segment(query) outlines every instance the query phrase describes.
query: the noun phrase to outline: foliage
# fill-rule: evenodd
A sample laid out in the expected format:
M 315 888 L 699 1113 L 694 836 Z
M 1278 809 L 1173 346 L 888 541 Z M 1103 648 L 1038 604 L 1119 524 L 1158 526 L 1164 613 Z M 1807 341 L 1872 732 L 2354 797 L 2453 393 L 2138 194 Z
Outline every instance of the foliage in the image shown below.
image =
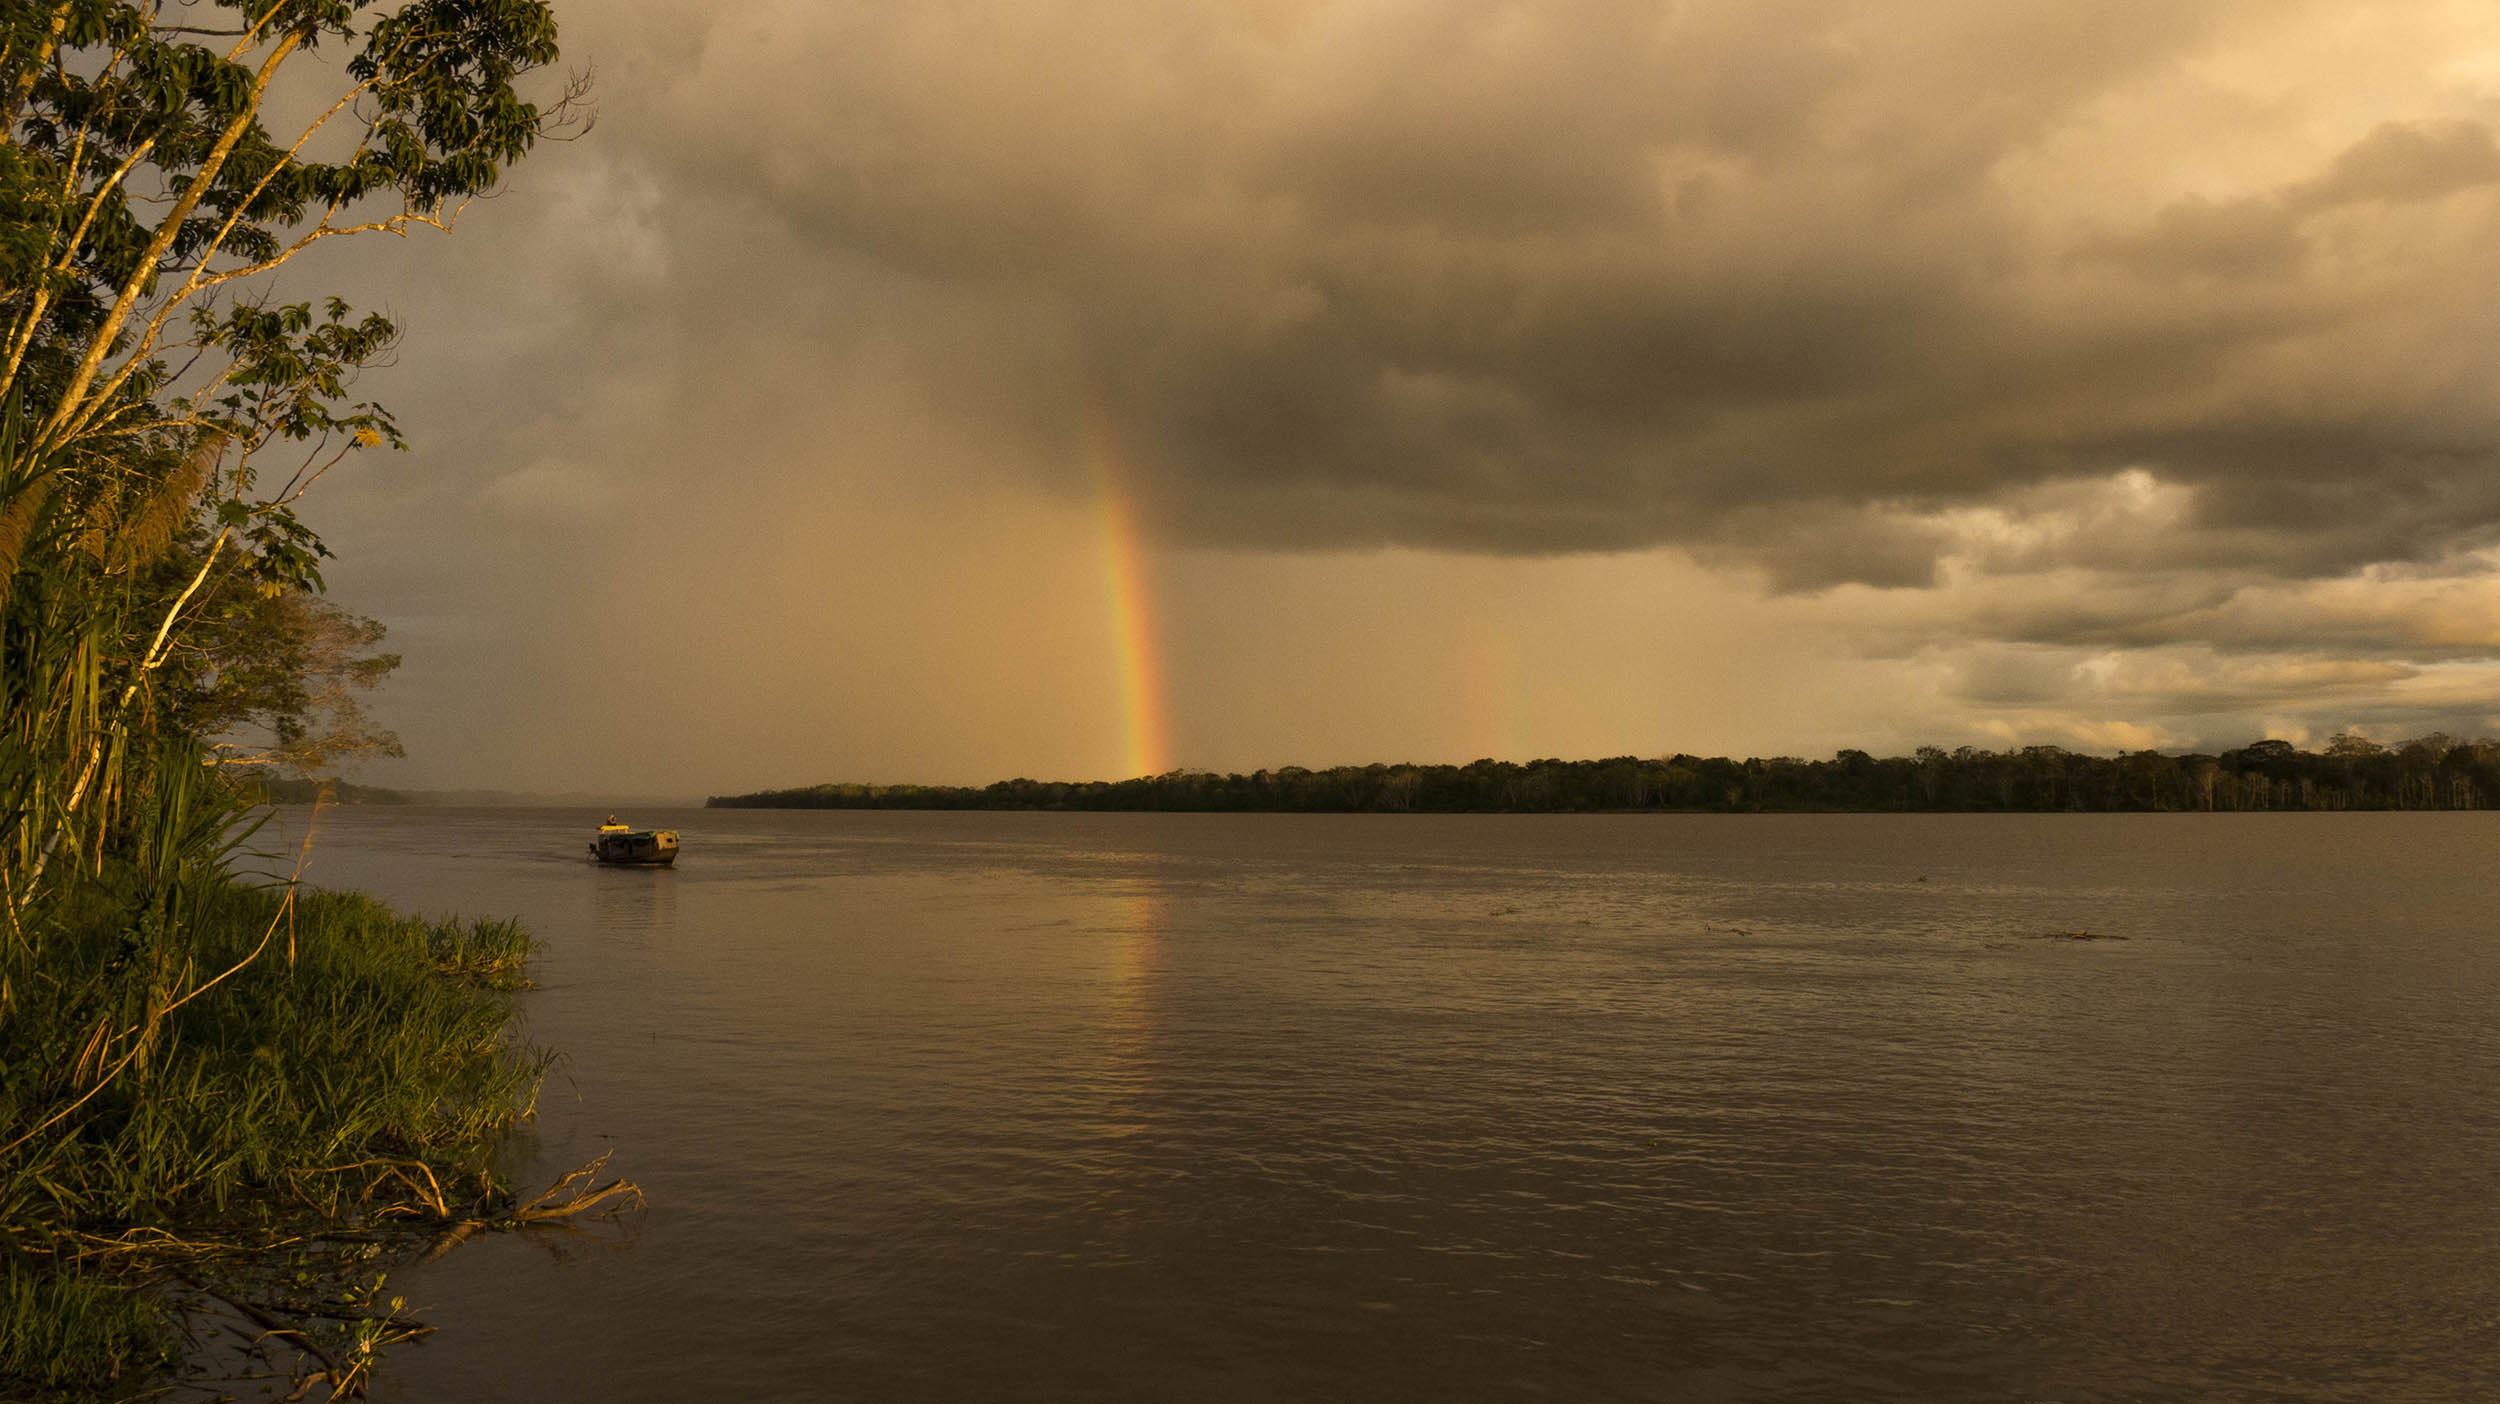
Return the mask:
M 341 1170 L 306 1170 L 385 1156 L 424 1163 L 439 1183 L 473 1182 L 490 1192 L 484 1149 L 528 1102 L 544 1058 L 511 1042 L 504 1026 L 530 943 L 511 923 L 432 923 L 404 918 L 354 894 L 286 895 L 212 883 L 175 938 L 152 940 L 145 914 L 82 924 L 80 940 L 17 991 L 17 1018 L 0 1035 L 0 1122 L 37 1128 L 0 1166 L 0 1218 L 19 1247 L 44 1226 L 163 1223 L 190 1206 L 228 1212 L 245 1197 L 273 1189 L 317 1212 L 337 1213 L 353 1203 L 372 1176 Z M 105 1080 L 90 1045 L 39 1041 L 46 1028 L 107 1029 L 135 1016 L 119 968 L 177 962 L 226 978 L 214 999 L 179 1000 L 160 1013 L 147 1053 L 125 1074 Z M 73 1115 L 41 1126 L 33 1113 L 80 1102 Z
M 307 775 L 369 757 L 403 754 L 396 736 L 371 724 L 356 696 L 379 685 L 400 662 L 398 654 L 379 652 L 385 628 L 307 589 L 247 589 L 239 577 L 224 574 L 202 591 L 187 628 L 170 645 L 149 693 L 167 728 L 217 741 L 221 766 L 258 766 Z
M 175 1269 L 201 1219 L 295 1211 L 332 1222 L 412 1203 L 444 1218 L 483 1176 L 484 1146 L 528 1099 L 536 1064 L 503 1042 L 502 989 L 516 982 L 523 942 L 510 929 L 412 927 L 365 905 L 238 888 L 227 867 L 243 818 L 236 768 L 305 769 L 396 744 L 364 723 L 351 697 L 391 668 L 376 626 L 319 599 L 326 549 L 298 513 L 307 491 L 350 454 L 401 446 L 389 412 L 354 395 L 358 374 L 389 359 L 397 328 L 336 299 L 281 300 L 271 280 L 291 257 L 331 238 L 447 227 L 535 142 L 577 116 L 578 83 L 542 109 L 518 85 L 557 57 L 555 20 L 544 0 L 29 0 L 0 7 L 0 1249 L 11 1285 L 0 1307 L 0 1367 L 21 1383 L 147 1355 L 101 1298 Z M 240 1224 L 230 1243 L 262 1242 L 275 1220 Z M 327 1370 L 334 1393 L 358 1378 L 353 1360 Z
M 545 109 L 522 97 L 519 80 L 556 58 L 555 20 L 544 0 L 228 0 L 171 7 L 141 0 L 54 0 L 0 9 L 0 567 L 9 618 L 0 672 L 0 847 L 10 851 L 12 908 L 33 902 L 56 855 L 89 862 L 108 846 L 146 737 L 250 719 L 269 733 L 247 758 L 313 766 L 341 748 L 388 749 L 339 698 L 388 669 L 369 625 L 313 601 L 326 550 L 297 514 L 305 493 L 347 454 L 401 443 L 388 411 L 350 397 L 357 373 L 389 356 L 397 329 L 334 298 L 289 302 L 271 297 L 267 278 L 301 251 L 331 238 L 447 227 L 541 136 L 578 117 L 579 83 Z M 308 113 L 300 126 L 274 133 L 263 119 L 276 111 Z
M 169 1367 L 177 1357 L 173 1336 L 160 1312 L 116 1282 L 72 1271 L 40 1270 L 13 1257 L 0 1265 L 0 1384 L 18 1383 L 60 1398 L 99 1382 L 139 1377 Z
M 233 1246 L 294 1238 L 312 1224 L 331 1242 L 437 1230 L 468 1207 L 510 1200 L 488 1157 L 496 1138 L 532 1105 L 547 1056 L 508 1034 L 509 1006 L 531 943 L 514 923 L 426 921 L 400 917 L 366 898 L 204 882 L 179 925 L 127 909 L 134 883 L 101 882 L 87 896 L 97 907 L 41 970 L 17 970 L 12 1017 L 0 1026 L 0 1125 L 32 1129 L 0 1153 L 0 1255 L 12 1275 L 9 1300 L 0 1301 L 0 1383 L 43 1379 L 121 1361 L 138 1370 L 163 1362 L 141 1346 L 162 1334 L 163 1305 L 129 1295 L 132 1284 L 181 1277 L 242 1298 L 232 1281 L 251 1267 L 225 1262 Z M 144 1057 L 118 1072 L 98 1062 L 105 1032 L 134 1017 L 155 1019 Z M 191 982 L 164 977 L 185 963 L 221 979 L 210 998 L 177 997 L 165 1010 L 133 1009 L 134 994 L 165 995 Z M 85 1042 L 52 1037 L 61 1029 L 93 1030 Z M 148 982 L 125 978 L 132 968 L 159 972 Z
M 1911 757 L 1878 758 L 1848 749 L 1828 761 L 1670 757 L 1512 763 L 1484 759 L 1465 765 L 1381 765 L 1311 770 L 1291 766 L 1249 775 L 1181 771 L 1117 782 L 1002 781 L 983 788 L 833 784 L 710 799 L 714 807 L 1369 812 L 1789 811 L 2238 811 L 2360 809 L 2478 809 L 2500 805 L 2500 741 L 2461 742 L 2436 734 L 2390 748 L 2341 735 L 2320 755 L 2274 739 L 2216 755 L 2139 752 L 2101 758 L 2046 745 L 2005 752 L 1924 748 Z

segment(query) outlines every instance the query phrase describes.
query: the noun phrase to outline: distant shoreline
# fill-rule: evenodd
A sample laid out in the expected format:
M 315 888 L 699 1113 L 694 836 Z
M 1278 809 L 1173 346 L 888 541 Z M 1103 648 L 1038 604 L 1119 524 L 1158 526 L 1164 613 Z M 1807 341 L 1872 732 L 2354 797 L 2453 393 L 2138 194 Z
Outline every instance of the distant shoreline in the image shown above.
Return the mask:
M 1313 770 L 1292 766 L 1245 775 L 1184 771 L 1118 781 L 1046 782 L 1020 778 L 977 787 L 841 783 L 708 798 L 709 808 L 1371 813 L 1755 812 L 2301 812 L 2345 810 L 2480 810 L 2500 805 L 2500 742 L 2431 736 L 2389 747 L 2342 735 L 2320 753 L 2272 739 L 2217 754 L 2136 752 L 2104 758 L 2045 745 L 2004 752 L 1927 747 L 1908 757 L 1879 758 L 1850 749 L 1822 762 L 1787 758 L 1617 757 L 1597 760 L 1477 761 L 1464 765 L 1377 764 Z
M 599 809 L 695 807 L 703 802 L 680 795 L 668 797 L 584 792 L 549 794 L 495 790 L 406 790 L 360 785 L 337 779 L 266 778 L 248 783 L 249 792 L 258 803 L 274 805 L 325 804 L 424 807 L 508 808 L 582 808 Z

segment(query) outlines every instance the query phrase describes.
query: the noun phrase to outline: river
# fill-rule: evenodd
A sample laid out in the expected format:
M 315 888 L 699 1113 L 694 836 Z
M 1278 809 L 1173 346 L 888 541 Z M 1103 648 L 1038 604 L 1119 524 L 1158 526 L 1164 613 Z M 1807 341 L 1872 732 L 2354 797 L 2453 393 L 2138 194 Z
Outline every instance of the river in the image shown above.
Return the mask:
M 601 1153 L 649 1194 L 649 1210 L 606 1230 L 491 1237 L 393 1280 L 441 1332 L 393 1354 L 376 1395 L 394 1401 L 970 1400 L 2458 1400 L 2500 1380 L 2500 939 L 2491 897 L 2500 815 L 2010 816 L 1375 816 L 634 812 L 685 835 L 674 871 L 603 870 L 585 861 L 588 811 L 351 808 L 323 811 L 307 877 L 426 912 L 521 916 L 542 940 L 526 1031 L 566 1055 L 517 1154 L 521 1179 L 544 1182 Z

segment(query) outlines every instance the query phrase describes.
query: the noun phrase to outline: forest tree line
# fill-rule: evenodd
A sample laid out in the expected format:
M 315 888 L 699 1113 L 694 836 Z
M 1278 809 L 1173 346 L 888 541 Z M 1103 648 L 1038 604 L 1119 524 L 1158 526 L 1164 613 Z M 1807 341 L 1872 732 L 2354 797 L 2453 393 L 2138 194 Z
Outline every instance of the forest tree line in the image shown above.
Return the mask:
M 1676 756 L 1511 762 L 1483 759 L 1463 765 L 1374 764 L 1314 770 L 1291 766 L 1244 775 L 1182 770 L 1113 782 L 1043 782 L 1019 777 L 981 787 L 835 784 L 709 798 L 708 807 L 854 809 L 1516 813 L 1650 811 L 1725 812 L 2220 812 L 2485 809 L 2500 805 L 2500 740 L 2462 741 L 2439 733 L 2390 746 L 2340 733 L 2316 753 L 2273 739 L 2214 754 L 2143 751 L 2101 757 L 2046 744 L 2003 751 L 1922 747 L 1912 756 L 1881 757 L 1846 749 L 1827 760 Z

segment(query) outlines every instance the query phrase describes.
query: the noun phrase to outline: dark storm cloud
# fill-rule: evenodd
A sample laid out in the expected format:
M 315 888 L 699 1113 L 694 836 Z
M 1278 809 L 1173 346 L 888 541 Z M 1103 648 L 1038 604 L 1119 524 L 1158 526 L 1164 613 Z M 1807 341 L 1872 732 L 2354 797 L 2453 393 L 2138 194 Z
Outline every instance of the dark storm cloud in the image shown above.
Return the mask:
M 1017 309 L 1045 368 L 964 398 L 959 411 L 1012 425 L 1045 464 L 1075 454 L 1087 405 L 1120 427 L 1133 486 L 1163 529 L 1201 542 L 1551 552 L 1676 543 L 1759 565 L 1784 588 L 1927 582 L 1945 546 L 1932 531 L 1853 515 L 1887 504 L 1934 512 L 2136 468 L 2192 494 L 2175 545 L 2187 556 L 2275 575 L 2320 576 L 2476 545 L 2500 522 L 2500 402 L 2492 393 L 2500 271 L 2500 163 L 2485 96 L 2429 86 L 2387 112 L 2213 116 L 2182 72 L 2325 13 L 2294 5 L 1680 4 L 1074 7 L 767 5 L 725 9 L 705 29 L 698 62 L 635 139 L 678 180 L 756 200 L 810 246 Z
M 2164 206 L 2145 227 L 2114 236 L 2087 251 L 2128 265 L 2157 280 L 2202 275 L 2226 279 L 2275 280 L 2294 275 L 2310 249 L 2301 224 L 2310 217 L 2355 204 L 2424 202 L 2500 181 L 2500 148 L 2488 128 L 2472 120 L 2383 124 L 2337 156 L 2322 174 L 2272 192 L 2219 201 L 2197 196 Z
M 814 511 L 879 540 L 878 514 L 919 493 L 1008 506 L 1036 486 L 1070 504 L 1099 491 L 1101 457 L 1162 545 L 1281 553 L 1407 545 L 1462 574 L 1466 558 L 1679 552 L 1934 694 L 1912 743 L 1978 718 L 2021 734 L 2119 746 L 2229 734 L 2344 707 L 2470 721 L 2500 627 L 2500 67 L 2476 6 L 2391 2 L 2355 28 L 2349 6 L 2309 0 L 2013 5 L 1987 0 L 1658 0 L 1108 3 L 599 0 L 566 9 L 568 55 L 598 65 L 605 115 L 590 141 L 532 157 L 490 238 L 450 240 L 452 273 L 407 295 L 413 325 L 470 350 L 409 365 L 392 397 L 425 411 L 447 528 L 408 551 L 411 580 L 443 563 L 511 598 L 667 551 L 765 573 L 756 522 L 809 539 Z M 893 547 L 896 577 L 1012 567 L 947 559 L 944 501 L 931 547 Z M 707 636 L 745 638 L 779 616 L 723 605 Z

